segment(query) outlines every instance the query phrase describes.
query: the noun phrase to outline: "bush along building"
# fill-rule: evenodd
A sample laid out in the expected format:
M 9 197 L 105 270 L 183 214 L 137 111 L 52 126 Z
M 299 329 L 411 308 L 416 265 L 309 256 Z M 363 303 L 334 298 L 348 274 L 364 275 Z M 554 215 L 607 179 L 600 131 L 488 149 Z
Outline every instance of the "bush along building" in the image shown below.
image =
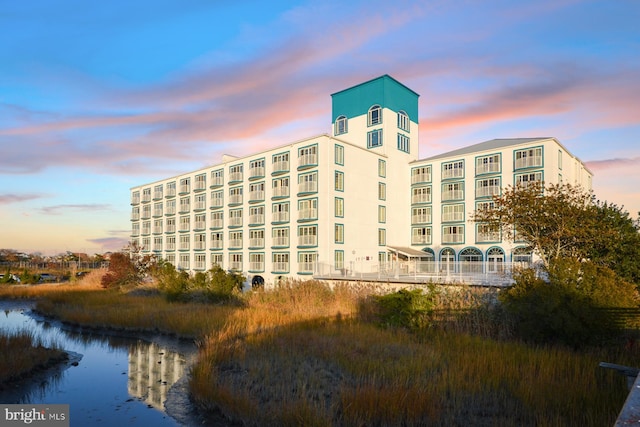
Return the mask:
M 418 94 L 386 74 L 332 95 L 332 132 L 243 157 L 223 156 L 220 164 L 131 188 L 132 238 L 147 254 L 153 254 L 187 271 L 205 271 L 216 265 L 242 273 L 250 279 L 259 276 L 269 284 L 281 278 L 346 278 L 422 282 L 437 280 L 487 284 L 506 282 L 512 263 L 530 263 L 533 257 L 524 244 L 508 242 L 503 236 L 470 219 L 474 210 L 491 205 L 493 196 L 509 185 L 526 185 L 537 180 L 549 183 L 569 182 L 591 189 L 592 173 L 554 137 L 491 140 L 419 160 Z

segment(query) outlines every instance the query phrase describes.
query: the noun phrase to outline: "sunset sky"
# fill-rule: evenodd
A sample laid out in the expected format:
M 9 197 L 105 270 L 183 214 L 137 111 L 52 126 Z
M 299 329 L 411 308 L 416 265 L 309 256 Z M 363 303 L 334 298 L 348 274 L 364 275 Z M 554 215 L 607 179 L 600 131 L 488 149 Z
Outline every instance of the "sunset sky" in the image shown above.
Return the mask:
M 420 158 L 496 138 L 554 136 L 592 170 L 596 198 L 621 205 L 636 218 L 640 207 L 640 0 L 577 1 L 565 0 L 506 1 L 276 1 L 154 0 L 93 2 L 84 0 L 26 1 L 0 0 L 0 248 L 55 254 L 68 251 L 94 253 L 120 249 L 128 240 L 130 232 L 130 187 L 218 163 L 224 153 L 240 156 L 331 131 L 331 93 L 387 73 L 420 94 Z

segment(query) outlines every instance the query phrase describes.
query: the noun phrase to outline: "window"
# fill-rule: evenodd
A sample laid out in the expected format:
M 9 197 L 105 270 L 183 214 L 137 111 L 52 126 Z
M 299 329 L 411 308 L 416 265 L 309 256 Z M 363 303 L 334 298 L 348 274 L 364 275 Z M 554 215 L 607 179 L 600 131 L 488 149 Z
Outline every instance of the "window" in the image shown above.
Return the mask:
M 259 182 L 257 183 L 253 183 L 249 185 L 249 202 L 263 201 L 265 198 L 265 182 Z
M 211 185 L 212 187 L 216 187 L 224 185 L 224 173 L 222 169 L 220 169 L 211 172 Z
M 299 273 L 306 274 L 313 273 L 316 269 L 317 257 L 317 253 L 310 253 L 302 252 L 298 254 L 298 269 Z
M 239 187 L 233 187 L 229 189 L 229 205 L 237 205 L 242 204 L 243 200 L 243 190 L 241 186 Z
M 289 272 L 289 253 L 272 253 L 272 263 L 273 273 L 285 273 Z
M 167 236 L 166 239 L 166 250 L 172 251 L 176 249 L 176 237 L 174 236 Z M 167 261 L 169 261 L 168 257 L 167 256 Z
M 214 249 L 223 249 L 223 233 L 221 232 L 212 232 L 211 235 L 211 248 Z
M 378 208 L 378 223 L 385 223 L 386 221 L 386 207 L 381 205 L 379 205 Z
M 198 230 L 202 230 L 206 228 L 206 215 L 207 214 L 204 213 L 200 214 L 196 214 L 194 217 L 194 229 Z
M 136 223 L 138 222 L 132 224 L 132 236 L 138 236 L 140 233 L 140 223 Z
M 346 116 L 342 115 L 338 117 L 337 117 L 335 121 L 334 135 L 338 135 L 343 134 L 348 132 L 348 125 Z
M 180 219 L 180 227 L 179 231 L 183 232 L 191 230 L 190 229 L 190 217 L 188 216 L 181 216 Z
M 264 246 L 264 240 L 265 234 L 264 229 L 251 229 L 253 230 L 249 230 L 249 248 L 263 248 Z
M 487 224 L 483 224 L 479 223 L 480 224 L 476 224 L 476 240 L 478 243 L 491 242 L 500 242 L 500 233 L 498 229 Z
M 201 193 L 203 194 L 198 194 L 194 196 L 194 210 L 202 210 L 206 209 L 206 193 Z
M 340 243 L 340 244 L 344 243 L 344 225 L 342 224 L 335 224 L 334 229 L 334 239 L 335 243 Z
M 142 233 L 143 235 L 147 235 L 151 233 L 151 225 L 150 221 L 144 221 L 142 225 Z
M 156 219 L 158 220 L 154 220 L 153 233 L 156 234 L 161 234 L 163 231 L 163 220 L 161 219 Z
M 500 154 L 495 154 L 487 156 L 479 157 L 476 160 L 476 175 L 484 174 L 489 173 L 495 173 L 500 172 L 501 168 L 500 162 L 501 158 Z
M 442 244 L 449 244 L 464 243 L 464 225 L 459 225 L 457 226 L 444 226 L 442 229 Z
M 482 202 L 477 202 L 476 205 L 476 210 L 487 210 L 492 209 L 495 207 L 495 203 L 492 201 L 484 201 Z
M 230 210 L 229 211 L 229 227 L 239 227 L 243 225 L 243 214 L 242 209 L 232 209 Z
M 289 177 L 283 177 L 285 178 L 274 179 L 272 182 L 272 192 L 273 198 L 283 198 L 288 197 L 290 193 L 289 186 Z
M 298 220 L 313 220 L 317 219 L 318 215 L 318 199 L 307 199 L 298 201 Z
M 176 219 L 174 218 L 167 218 L 166 221 L 166 232 L 169 233 L 174 233 L 176 230 Z
M 411 203 L 414 204 L 427 203 L 431 203 L 431 186 L 423 186 L 421 187 L 417 187 L 412 189 L 412 199 Z
M 344 174 L 343 172 L 335 171 L 334 180 L 334 186 L 336 191 L 344 191 Z
M 211 194 L 211 208 L 218 208 L 223 207 L 224 203 L 224 199 L 223 192 L 222 190 L 218 190 L 216 191 L 212 191 Z
M 463 273 L 482 273 L 483 267 L 483 259 L 482 254 L 480 250 L 476 248 L 466 248 L 460 252 L 459 256 L 460 264 L 460 271 Z
M 299 175 L 298 180 L 298 194 L 313 193 L 317 192 L 317 172 L 307 174 Z
M 368 132 L 367 137 L 367 147 L 369 148 L 373 148 L 382 146 L 382 129 L 379 129 Z
M 397 114 L 397 125 L 399 129 L 409 132 L 410 130 L 410 121 L 409 117 L 405 111 L 399 111 Z
M 249 208 L 249 225 L 261 225 L 265 223 L 264 206 L 262 205 L 260 206 L 253 206 Z
M 214 229 L 223 228 L 223 213 L 222 211 L 218 211 L 216 212 L 212 212 L 211 215 L 211 228 Z
M 184 179 L 180 179 L 180 192 L 181 194 L 190 192 L 190 178 L 182 178 Z
M 431 233 L 431 227 L 413 227 L 412 230 L 412 245 L 420 245 L 431 244 L 432 240 Z
M 136 221 L 140 219 L 140 208 L 137 206 L 136 206 L 132 208 L 131 219 L 131 220 Z
M 298 246 L 317 246 L 317 225 L 310 226 L 302 226 L 298 228 Z
M 381 246 L 387 245 L 386 244 L 386 230 L 384 229 L 378 229 L 378 245 Z
M 163 198 L 163 185 L 156 185 L 154 188 L 153 198 L 154 200 L 158 200 Z
M 264 270 L 264 254 L 262 253 L 250 253 L 249 256 L 249 271 L 252 272 L 263 272 Z
M 379 159 L 378 162 L 378 176 L 382 177 L 386 177 L 386 161 L 381 159 Z
M 378 185 L 378 199 L 381 200 L 386 200 L 386 184 L 381 182 L 379 182 Z
M 431 181 L 431 166 L 424 166 L 422 167 L 416 167 L 411 170 L 411 184 L 427 183 Z
M 204 254 L 195 254 L 194 267 L 195 269 L 202 270 L 206 269 L 206 255 Z
M 151 205 L 144 205 L 142 209 L 142 219 L 149 219 L 151 216 Z
M 241 231 L 230 231 L 229 234 L 229 248 L 232 249 L 241 249 L 243 246 L 243 232 Z
M 204 233 L 194 234 L 194 249 L 197 250 L 202 250 L 206 249 L 206 236 Z
M 460 161 L 449 162 L 442 165 L 442 179 L 460 178 L 464 177 L 464 163 L 461 159 Z
M 397 149 L 404 152 L 409 153 L 410 151 L 410 141 L 408 136 L 402 134 L 398 134 L 397 137 Z
M 142 202 L 147 202 L 151 201 L 151 188 L 144 188 L 142 192 Z
M 334 269 L 339 270 L 345 269 L 344 268 L 344 251 L 338 250 L 337 249 L 334 253 Z
M 337 217 L 344 217 L 344 200 L 345 199 L 336 197 L 334 200 L 334 216 Z
M 179 249 L 182 250 L 189 250 L 190 248 L 190 235 L 186 234 L 182 234 L 184 235 L 180 235 L 179 240 L 180 238 L 180 245 Z
M 453 205 L 442 205 L 442 222 L 457 222 L 464 221 L 464 204 L 457 204 Z
M 273 228 L 272 231 L 272 247 L 288 247 L 290 243 L 289 242 L 289 228 Z
M 203 173 L 195 176 L 195 191 L 201 191 L 206 189 L 206 174 Z
M 242 253 L 230 253 L 229 256 L 229 268 L 232 270 L 238 271 L 242 271 L 243 267 L 242 262 L 243 264 L 243 258 Z
M 156 251 L 162 251 L 163 245 L 163 238 L 161 237 L 154 237 L 153 244 L 153 250 Z
M 532 262 L 532 252 L 525 247 L 518 247 L 513 250 L 512 259 L 514 263 L 526 264 L 527 265 Z
M 173 181 L 166 184 L 166 197 L 174 197 L 176 194 L 176 183 L 177 182 Z
M 450 183 L 442 184 L 442 201 L 455 200 L 460 200 L 464 199 L 464 182 L 457 182 L 455 183 Z
M 215 265 L 222 267 L 223 263 L 223 254 L 212 254 L 211 259 L 212 266 L 216 266 Z
M 176 201 L 177 200 L 174 199 L 166 201 L 166 215 L 174 215 L 176 212 Z
M 501 180 L 498 176 L 497 178 L 493 178 L 478 180 L 476 182 L 476 198 L 486 197 L 490 197 L 494 195 L 499 195 L 501 191 Z
M 138 191 L 136 191 L 131 194 L 131 204 L 139 204 L 140 202 L 140 192 Z
M 426 207 L 412 208 L 412 219 L 411 224 L 418 224 L 431 223 L 432 219 L 432 209 L 430 205 Z
M 289 221 L 289 203 L 287 202 L 285 203 L 278 203 L 273 205 L 272 210 L 272 220 L 274 223 L 287 222 Z
M 160 203 L 155 203 L 154 205 L 153 212 L 153 216 L 156 217 L 161 217 L 163 214 L 163 205 L 160 201 Z
M 542 161 L 542 147 L 536 147 L 538 148 L 533 148 L 521 150 L 515 152 L 515 169 L 534 167 L 541 167 L 543 162 Z
M 515 176 L 515 185 L 525 187 L 533 183 L 540 183 L 543 181 L 542 177 L 542 173 L 541 171 L 535 172 L 524 174 L 520 174 Z
M 236 165 L 230 166 L 229 171 L 229 182 L 238 182 L 243 180 L 243 166 L 241 163 L 240 165 Z
M 272 156 L 272 160 L 273 172 L 274 174 L 283 173 L 289 171 L 289 153 L 280 153 Z
M 374 105 L 369 109 L 368 114 L 368 126 L 376 125 L 382 123 L 382 110 L 380 106 L 381 105 Z
M 562 150 L 558 150 L 558 169 L 561 170 L 562 170 Z
M 190 269 L 190 258 L 189 254 L 180 254 L 180 259 L 179 263 L 178 268 L 179 269 L 187 270 Z
M 335 163 L 339 165 L 344 165 L 344 147 L 341 145 L 336 144 L 334 149 Z
M 318 164 L 317 157 L 317 145 L 312 145 L 314 146 L 305 147 L 298 149 L 298 167 L 314 166 Z
M 190 197 L 188 196 L 186 197 L 184 197 L 180 198 L 180 208 L 179 212 L 181 213 L 185 213 L 190 211 Z
M 260 159 L 258 160 L 254 160 L 249 163 L 249 179 L 253 179 L 263 177 L 265 176 L 265 161 L 264 159 Z

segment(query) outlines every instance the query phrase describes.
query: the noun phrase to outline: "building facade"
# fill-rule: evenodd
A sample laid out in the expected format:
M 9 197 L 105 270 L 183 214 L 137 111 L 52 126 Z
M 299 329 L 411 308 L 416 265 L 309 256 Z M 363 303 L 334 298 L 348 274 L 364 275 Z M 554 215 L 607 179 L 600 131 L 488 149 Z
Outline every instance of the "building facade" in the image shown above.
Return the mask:
M 463 268 L 490 272 L 514 261 L 530 261 L 531 255 L 520 246 L 508 243 L 502 236 L 470 220 L 473 211 L 491 203 L 491 197 L 507 186 L 539 181 L 548 183 L 569 182 L 591 188 L 592 175 L 582 162 L 571 154 L 554 138 L 496 139 L 428 158 L 418 159 L 418 94 L 389 76 L 385 75 L 332 95 L 332 132 L 244 157 L 223 156 L 221 163 L 200 170 L 131 188 L 132 240 L 140 245 L 144 253 L 153 254 L 185 270 L 206 271 L 216 264 L 225 269 L 241 272 L 249 278 L 260 276 L 270 282 L 282 277 L 302 278 L 339 275 L 459 271 Z

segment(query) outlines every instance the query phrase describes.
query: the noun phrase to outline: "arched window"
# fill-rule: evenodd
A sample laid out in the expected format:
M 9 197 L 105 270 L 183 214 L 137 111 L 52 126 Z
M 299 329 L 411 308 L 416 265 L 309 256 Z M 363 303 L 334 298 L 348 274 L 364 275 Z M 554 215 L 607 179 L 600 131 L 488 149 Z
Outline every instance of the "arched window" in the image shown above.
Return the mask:
M 440 268 L 441 272 L 446 273 L 453 273 L 455 269 L 455 251 L 450 248 L 444 248 L 440 253 Z
M 487 268 L 488 272 L 502 272 L 504 269 L 504 252 L 502 248 L 496 247 L 491 247 L 487 252 Z
M 368 126 L 376 125 L 382 123 L 382 110 L 380 106 L 381 105 L 374 105 L 369 109 L 368 114 Z
M 348 129 L 347 119 L 346 116 L 342 115 L 338 117 L 337 117 L 335 121 L 335 124 L 334 135 L 338 135 L 342 134 L 347 133 Z
M 513 250 L 512 257 L 512 262 L 519 264 L 523 267 L 529 267 L 529 265 L 532 261 L 532 253 L 530 249 L 526 247 L 518 247 Z
M 421 261 L 420 261 L 418 266 L 417 271 L 421 273 L 435 273 L 435 255 L 432 249 L 427 247 L 422 249 L 422 252 L 424 252 L 424 257 L 421 257 Z
M 397 121 L 398 119 L 397 125 L 400 130 L 403 130 L 409 132 L 410 130 L 410 121 L 408 116 L 406 112 L 404 111 L 399 111 L 397 114 Z
M 461 273 L 482 273 L 482 259 L 483 261 L 482 253 L 479 249 L 475 248 L 464 248 L 460 253 L 459 257 L 461 265 Z

